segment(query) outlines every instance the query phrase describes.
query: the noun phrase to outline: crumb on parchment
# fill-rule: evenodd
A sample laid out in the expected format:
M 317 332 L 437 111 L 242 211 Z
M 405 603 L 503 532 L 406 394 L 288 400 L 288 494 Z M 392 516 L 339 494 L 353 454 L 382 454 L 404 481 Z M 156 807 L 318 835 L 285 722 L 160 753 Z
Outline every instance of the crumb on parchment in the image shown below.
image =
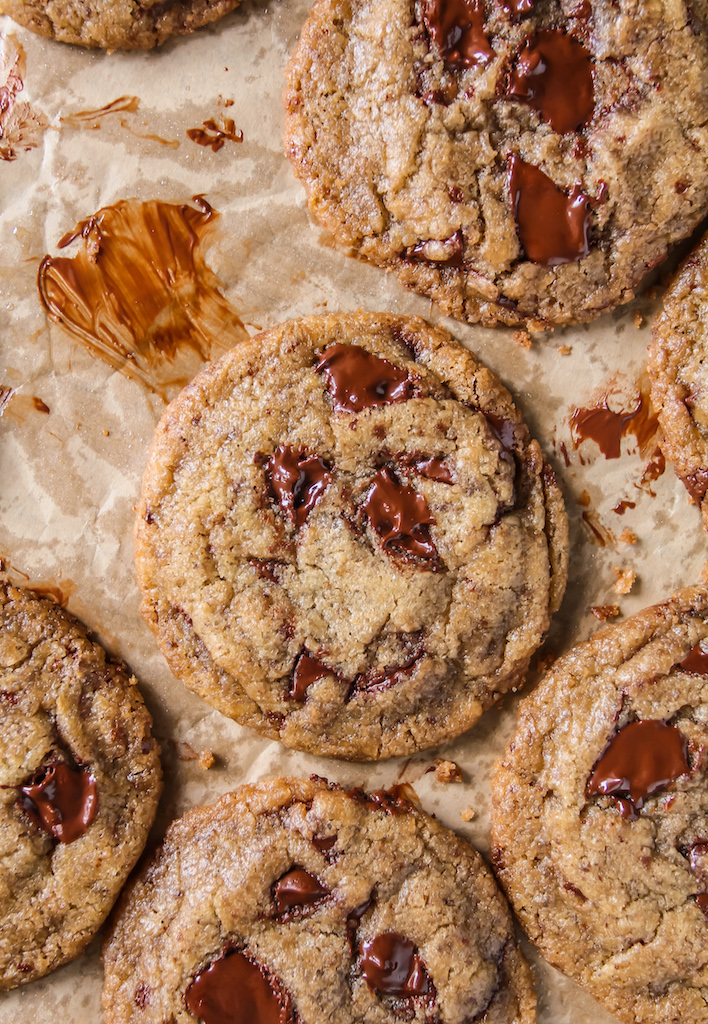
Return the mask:
M 205 771 L 209 770 L 215 763 L 215 758 L 213 752 L 206 748 L 199 756 L 198 761 L 199 768 Z
M 444 783 L 459 783 L 463 781 L 462 769 L 453 761 L 440 758 L 434 759 L 435 776 L 437 781 Z
M 614 588 L 615 592 L 622 595 L 629 594 L 636 579 L 636 573 L 630 568 L 613 567 L 613 571 L 617 577 Z
M 591 606 L 590 610 L 592 613 L 599 621 L 604 622 L 619 615 L 619 607 L 616 605 L 607 605 L 599 606 Z
M 472 821 L 475 818 L 476 814 L 475 810 L 471 807 L 467 807 L 461 811 L 460 816 L 463 821 L 468 822 Z
M 521 329 L 513 332 L 512 337 L 514 341 L 527 351 L 531 349 L 532 345 L 532 341 L 528 331 Z
M 620 542 L 629 544 L 634 545 L 637 543 L 637 535 L 631 529 L 625 528 L 622 532 L 618 538 Z
M 638 329 L 642 327 L 644 322 L 644 318 L 642 313 L 638 310 L 635 310 L 634 315 L 634 326 Z
M 557 347 L 558 354 L 563 356 L 570 355 L 572 351 L 572 346 L 568 345 L 569 344 L 565 344 Z

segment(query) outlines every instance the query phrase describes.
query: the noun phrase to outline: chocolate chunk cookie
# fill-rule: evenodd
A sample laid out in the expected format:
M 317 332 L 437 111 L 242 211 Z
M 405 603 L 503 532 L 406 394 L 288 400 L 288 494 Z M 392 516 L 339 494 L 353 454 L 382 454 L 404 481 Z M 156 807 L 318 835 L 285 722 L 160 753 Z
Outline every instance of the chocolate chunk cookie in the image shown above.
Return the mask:
M 492 788 L 492 847 L 497 872 L 526 930 L 548 960 L 575 979 L 627 1024 L 706 1024 L 708 1018 L 708 590 L 703 586 L 687 589 L 625 621 L 604 629 L 559 660 L 531 696 L 522 701 L 517 728 L 504 757 L 496 766 Z
M 463 732 L 503 693 L 522 684 L 530 656 L 540 643 L 565 585 L 567 550 L 566 515 L 554 475 L 499 380 L 448 335 L 415 318 L 358 314 L 310 318 L 284 324 L 239 346 L 197 376 L 167 410 L 159 426 L 146 469 L 135 532 L 137 579 L 144 596 L 141 608 L 175 674 L 220 711 L 298 749 L 356 759 L 378 759 L 430 747 Z
M 708 197 L 708 14 L 705 3 L 645 3 L 629 0 L 316 0 L 287 71 L 285 146 L 296 173 L 306 187 L 311 210 L 335 237 L 378 265 L 394 269 L 405 284 L 433 298 L 448 314 L 473 323 L 559 325 L 590 320 L 606 309 L 629 300 L 648 270 L 664 258 L 670 245 L 691 232 L 705 214 Z
M 344 792 L 319 780 L 278 779 L 241 788 L 212 806 L 195 808 L 169 827 L 162 850 L 149 862 L 122 898 L 104 949 L 106 1024 L 200 1020 L 205 1024 L 275 1024 L 415 1021 L 445 1024 L 533 1024 L 536 1004 L 529 969 L 516 945 L 510 914 L 490 872 L 476 850 L 411 804 L 401 785 L 392 793 Z
M 150 734 L 151 720 L 134 683 L 122 665 L 110 661 L 100 646 L 89 639 L 80 624 L 52 601 L 15 587 L 0 573 L 0 889 L 0 992 L 41 976 L 79 954 L 100 927 L 143 848 L 156 809 L 161 783 L 158 746 Z
M 651 380 L 651 394 L 664 435 L 661 445 L 663 452 L 673 463 L 677 475 L 685 485 L 692 499 L 701 509 L 704 526 L 708 529 L 708 365 L 708 239 L 704 239 L 695 251 L 685 260 L 664 297 L 663 310 L 654 321 L 652 343 L 649 350 L 648 370 Z
M 87 47 L 114 49 L 148 49 L 162 43 L 171 36 L 188 34 L 228 13 L 239 5 L 239 0 L 129 0 L 0 0 L 0 14 L 7 14 L 19 24 L 43 36 Z

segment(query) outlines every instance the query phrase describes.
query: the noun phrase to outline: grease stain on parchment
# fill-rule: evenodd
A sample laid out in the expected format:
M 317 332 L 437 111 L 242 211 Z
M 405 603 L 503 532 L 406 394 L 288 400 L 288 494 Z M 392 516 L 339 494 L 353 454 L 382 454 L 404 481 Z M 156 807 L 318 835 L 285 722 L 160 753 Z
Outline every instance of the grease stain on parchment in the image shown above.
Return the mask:
M 38 274 L 39 296 L 50 317 L 91 352 L 128 377 L 138 381 L 166 399 L 168 390 L 183 387 L 208 360 L 215 358 L 249 336 L 234 307 L 223 296 L 216 276 L 204 261 L 203 244 L 219 214 L 200 196 L 193 198 L 194 205 L 157 201 L 122 200 L 97 212 L 59 240 L 60 250 L 80 240 L 84 245 L 74 257 L 44 256 Z
M 13 35 L 0 35 L 0 160 L 9 161 L 16 159 L 21 151 L 27 151 L 40 145 L 44 131 L 48 126 L 48 120 L 43 113 L 35 108 L 26 100 L 19 98 L 19 94 L 23 91 L 26 68 L 26 56 L 23 48 Z

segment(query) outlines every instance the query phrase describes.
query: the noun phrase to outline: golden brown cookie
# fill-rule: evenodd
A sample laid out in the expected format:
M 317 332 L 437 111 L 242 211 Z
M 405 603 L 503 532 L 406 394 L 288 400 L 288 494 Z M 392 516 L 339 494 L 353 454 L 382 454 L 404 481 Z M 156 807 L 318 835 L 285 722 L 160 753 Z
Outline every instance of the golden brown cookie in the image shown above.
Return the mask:
M 341 244 L 353 247 L 373 263 L 393 269 L 405 284 L 433 298 L 448 314 L 469 322 L 558 325 L 588 320 L 628 299 L 649 270 L 664 258 L 670 245 L 689 234 L 705 215 L 708 198 L 708 55 L 706 2 L 613 0 L 316 0 L 287 71 L 285 147 L 296 173 L 306 187 L 311 210 Z
M 418 809 L 406 798 L 404 785 L 391 792 L 342 791 L 320 780 L 277 779 L 241 788 L 210 807 L 197 807 L 169 827 L 162 850 L 143 870 L 122 898 L 104 949 L 105 979 L 103 999 L 107 1024 L 200 1020 L 205 1024 L 292 1024 L 296 1021 L 386 1024 L 438 1021 L 442 1024 L 534 1024 L 535 1000 L 530 972 L 516 945 L 510 913 L 484 861 L 473 848 Z
M 107 658 L 101 646 L 89 639 L 79 622 L 52 601 L 16 587 L 0 574 L 0 881 L 0 992 L 40 977 L 79 954 L 100 927 L 143 848 L 154 817 L 161 787 L 158 743 L 151 737 L 151 720 L 134 682 L 124 666 Z
M 603 630 L 558 661 L 531 696 L 522 701 L 516 731 L 502 760 L 496 766 L 492 787 L 492 843 L 495 868 L 525 929 L 549 961 L 575 979 L 626 1024 L 707 1024 L 708 1013 L 708 590 L 702 586 L 682 590 L 664 602 Z
M 416 318 L 361 313 L 290 321 L 239 346 L 201 373 L 168 408 L 158 428 L 145 473 L 135 532 L 137 579 L 143 594 L 142 610 L 175 674 L 220 711 L 298 749 L 356 759 L 378 759 L 430 747 L 463 732 L 503 693 L 522 685 L 530 656 L 541 641 L 566 584 L 567 520 L 555 477 L 499 380 L 451 337 Z
M 8 15 L 19 24 L 41 35 L 60 41 L 88 47 L 99 47 L 109 49 L 149 49 L 176 35 L 188 34 L 230 12 L 239 4 L 240 0 L 112 0 L 0 0 L 0 14 Z
M 692 499 L 701 509 L 704 526 L 708 529 L 708 367 L 708 239 L 704 239 L 683 263 L 664 297 L 663 308 L 654 321 L 652 342 L 649 351 L 648 370 L 651 381 L 651 395 L 663 431 L 662 450 L 673 463 L 677 475 L 685 485 Z

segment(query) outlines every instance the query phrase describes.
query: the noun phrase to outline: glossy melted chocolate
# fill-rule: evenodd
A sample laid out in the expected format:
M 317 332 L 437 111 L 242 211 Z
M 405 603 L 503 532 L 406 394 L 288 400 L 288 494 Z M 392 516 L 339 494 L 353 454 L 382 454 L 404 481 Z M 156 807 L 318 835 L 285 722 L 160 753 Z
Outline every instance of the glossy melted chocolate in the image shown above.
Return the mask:
M 448 484 L 453 484 L 452 472 L 446 463 L 445 457 L 430 457 L 411 455 L 399 455 L 396 459 L 399 463 L 416 473 L 428 479 Z
M 386 932 L 362 943 L 360 947 L 360 970 L 370 989 L 386 995 L 405 997 L 424 995 L 431 991 L 430 979 L 413 942 L 396 932 Z
M 446 65 L 453 70 L 486 63 L 494 57 L 494 52 L 484 30 L 484 8 L 482 0 L 423 0 L 423 17 L 426 28 L 433 42 L 437 46 Z
M 290 996 L 269 973 L 264 966 L 258 963 L 243 952 L 232 950 L 225 953 L 197 975 L 188 986 L 185 992 L 185 1003 L 190 1013 L 205 1024 L 294 1024 L 295 1017 Z
M 698 675 L 708 675 L 708 655 L 700 643 L 693 646 L 684 660 L 679 663 L 680 667 L 685 671 L 691 674 Z
M 580 185 L 575 185 L 569 195 L 564 192 L 540 169 L 514 156 L 510 164 L 510 194 L 520 242 L 529 260 L 542 265 L 553 266 L 580 260 L 588 256 L 590 249 L 588 237 L 590 224 L 588 198 L 582 193 Z
M 64 763 L 54 763 L 40 770 L 26 783 L 20 787 L 21 796 L 19 800 L 22 809 L 35 825 L 58 842 L 66 844 L 74 842 L 85 832 L 95 818 L 98 811 L 98 793 L 95 777 L 84 771 L 74 769 Z
M 606 395 L 594 408 L 576 408 L 570 418 L 570 424 L 576 448 L 583 440 L 593 440 L 607 459 L 619 458 L 621 454 L 621 439 L 632 433 L 636 438 L 641 450 L 649 445 L 657 432 L 658 420 L 652 409 L 648 395 L 640 394 L 637 404 L 633 410 L 612 410 L 608 407 Z
M 317 456 L 289 446 L 279 446 L 266 465 L 266 474 L 272 493 L 287 516 L 298 528 L 302 526 L 331 481 L 332 476 L 325 462 Z
M 394 816 L 407 813 L 415 808 L 410 796 L 415 797 L 415 791 L 406 783 L 392 785 L 389 789 L 382 789 L 368 793 L 360 788 L 355 788 L 345 791 L 345 795 L 372 810 L 382 810 L 386 813 Z
M 283 916 L 299 909 L 305 909 L 311 907 L 329 895 L 331 891 L 320 883 L 318 879 L 302 868 L 294 867 L 278 879 L 273 888 L 273 897 L 278 915 Z
M 429 526 L 435 523 L 424 496 L 408 486 L 400 484 L 388 468 L 383 468 L 374 477 L 372 485 L 362 506 L 374 531 L 382 541 L 384 549 L 415 559 L 417 563 L 425 563 L 431 567 L 438 563 L 438 552 L 430 535 Z
M 534 9 L 535 0 L 500 0 L 500 6 L 516 20 L 520 20 L 524 16 L 529 15 Z
M 295 663 L 291 684 L 288 692 L 291 699 L 301 702 L 306 700 L 308 687 L 321 678 L 328 675 L 336 675 L 333 669 L 305 651 L 303 651 L 298 657 Z
M 316 367 L 317 372 L 324 373 L 335 410 L 346 412 L 359 412 L 365 409 L 409 400 L 414 392 L 414 381 L 406 370 L 368 352 L 360 346 L 337 343 L 324 350 Z
M 624 817 L 631 817 L 643 807 L 647 798 L 690 770 L 687 740 L 678 728 L 657 720 L 643 720 L 629 723 L 617 732 L 594 767 L 587 782 L 586 791 L 588 797 L 600 794 L 615 796 Z
M 539 113 L 542 120 L 550 124 L 553 130 L 561 134 L 578 130 L 591 119 L 594 108 L 593 75 L 590 54 L 580 42 L 559 29 L 538 31 L 526 41 L 513 63 L 510 76 L 507 97 L 527 104 Z

